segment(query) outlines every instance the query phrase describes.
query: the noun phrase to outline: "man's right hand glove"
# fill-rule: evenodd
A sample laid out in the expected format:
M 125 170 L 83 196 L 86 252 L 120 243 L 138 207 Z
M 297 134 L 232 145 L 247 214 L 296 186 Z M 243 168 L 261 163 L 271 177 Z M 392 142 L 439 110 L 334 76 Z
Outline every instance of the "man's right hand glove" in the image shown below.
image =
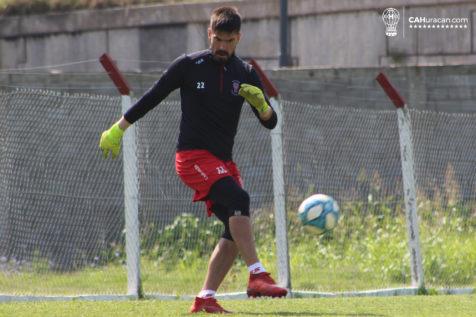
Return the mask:
M 269 105 L 267 103 L 264 95 L 261 89 L 255 86 L 249 84 L 243 83 L 240 87 L 238 94 L 244 98 L 247 102 L 257 110 L 260 114 L 265 112 L 269 109 Z
M 121 142 L 122 136 L 123 138 L 124 131 L 120 128 L 118 123 L 115 123 L 111 128 L 103 132 L 101 136 L 99 146 L 103 153 L 104 158 L 108 158 L 110 152 L 112 152 L 112 157 L 113 159 L 117 157 L 120 151 Z

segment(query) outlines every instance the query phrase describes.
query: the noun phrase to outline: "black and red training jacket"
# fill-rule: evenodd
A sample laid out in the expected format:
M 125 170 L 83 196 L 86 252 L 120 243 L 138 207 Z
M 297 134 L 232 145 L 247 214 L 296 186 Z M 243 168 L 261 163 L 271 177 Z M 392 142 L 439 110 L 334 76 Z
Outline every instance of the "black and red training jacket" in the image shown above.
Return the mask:
M 225 161 L 232 160 L 232 152 L 244 98 L 238 95 L 240 84 L 245 83 L 253 85 L 262 89 L 262 85 L 256 72 L 251 65 L 234 55 L 230 57 L 226 63 L 220 63 L 214 60 L 210 49 L 181 56 L 175 60 L 161 77 L 124 115 L 125 119 L 132 124 L 156 106 L 174 90 L 180 88 L 181 104 L 181 111 L 180 132 L 176 151 L 198 149 L 207 150 L 220 159 Z M 268 129 L 273 129 L 278 121 L 275 111 L 268 121 L 260 120 L 261 124 Z M 259 120 L 258 112 L 252 106 L 251 109 Z

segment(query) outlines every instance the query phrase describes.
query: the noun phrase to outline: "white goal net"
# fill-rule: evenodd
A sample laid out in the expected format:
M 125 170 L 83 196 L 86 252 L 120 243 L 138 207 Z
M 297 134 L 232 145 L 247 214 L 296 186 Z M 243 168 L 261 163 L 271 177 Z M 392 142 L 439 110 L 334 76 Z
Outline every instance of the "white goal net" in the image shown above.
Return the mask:
M 127 285 L 122 157 L 104 161 L 98 148 L 99 134 L 121 116 L 121 99 L 87 94 L 70 94 L 25 89 L 0 92 L 0 295 L 96 295 L 127 294 Z M 398 288 L 412 286 L 404 208 L 397 117 L 395 111 L 337 107 L 284 101 L 283 154 L 291 286 L 298 296 L 310 291 L 323 293 Z M 140 236 L 140 272 L 144 294 L 193 295 L 200 290 L 205 276 L 208 259 L 224 228 L 215 216 L 207 220 L 204 203 L 191 203 L 192 191 L 180 182 L 175 173 L 174 159 L 181 105 L 175 101 L 165 101 L 137 123 L 137 142 Z M 474 287 L 476 267 L 475 229 L 476 193 L 476 115 L 412 111 L 413 134 L 422 253 L 426 285 L 430 287 Z M 268 130 L 261 127 L 249 108 L 244 106 L 234 150 L 234 159 L 240 168 L 246 190 L 250 193 L 252 215 L 260 260 L 274 275 L 287 260 L 276 257 L 271 144 Z M 341 206 L 341 221 L 333 232 L 319 236 L 307 231 L 297 220 L 297 207 L 303 198 L 318 192 L 333 196 Z M 242 260 L 238 259 L 219 291 L 223 293 L 243 292 L 246 288 L 248 270 Z

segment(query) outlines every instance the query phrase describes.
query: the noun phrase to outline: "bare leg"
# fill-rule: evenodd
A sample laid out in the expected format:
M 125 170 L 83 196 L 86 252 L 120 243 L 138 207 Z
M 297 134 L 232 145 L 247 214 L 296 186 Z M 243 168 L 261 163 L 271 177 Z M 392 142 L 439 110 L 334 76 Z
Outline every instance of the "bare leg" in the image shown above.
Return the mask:
M 234 261 L 238 254 L 238 250 L 236 245 L 234 241 L 229 240 L 221 238 L 218 243 L 213 252 L 209 261 L 207 275 L 202 289 L 212 290 L 216 291 L 220 285 L 233 264 Z
M 257 256 L 252 229 L 250 218 L 246 216 L 233 216 L 229 218 L 229 225 L 231 234 L 235 242 L 237 247 L 245 262 L 249 266 L 259 261 Z

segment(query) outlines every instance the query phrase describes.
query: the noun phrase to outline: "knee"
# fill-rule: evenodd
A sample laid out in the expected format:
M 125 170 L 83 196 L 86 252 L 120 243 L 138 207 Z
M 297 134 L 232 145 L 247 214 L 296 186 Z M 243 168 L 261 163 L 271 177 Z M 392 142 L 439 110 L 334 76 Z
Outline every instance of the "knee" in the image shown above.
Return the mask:
M 226 207 L 230 216 L 238 215 L 249 216 L 250 197 L 248 193 L 242 188 L 230 177 L 226 177 L 218 181 L 213 185 L 209 194 L 210 199 L 214 202 Z
M 230 208 L 230 212 L 231 212 L 230 216 L 249 216 L 250 196 L 245 190 L 241 189 L 235 193 L 235 197 L 234 201 L 236 202 L 232 208 Z

